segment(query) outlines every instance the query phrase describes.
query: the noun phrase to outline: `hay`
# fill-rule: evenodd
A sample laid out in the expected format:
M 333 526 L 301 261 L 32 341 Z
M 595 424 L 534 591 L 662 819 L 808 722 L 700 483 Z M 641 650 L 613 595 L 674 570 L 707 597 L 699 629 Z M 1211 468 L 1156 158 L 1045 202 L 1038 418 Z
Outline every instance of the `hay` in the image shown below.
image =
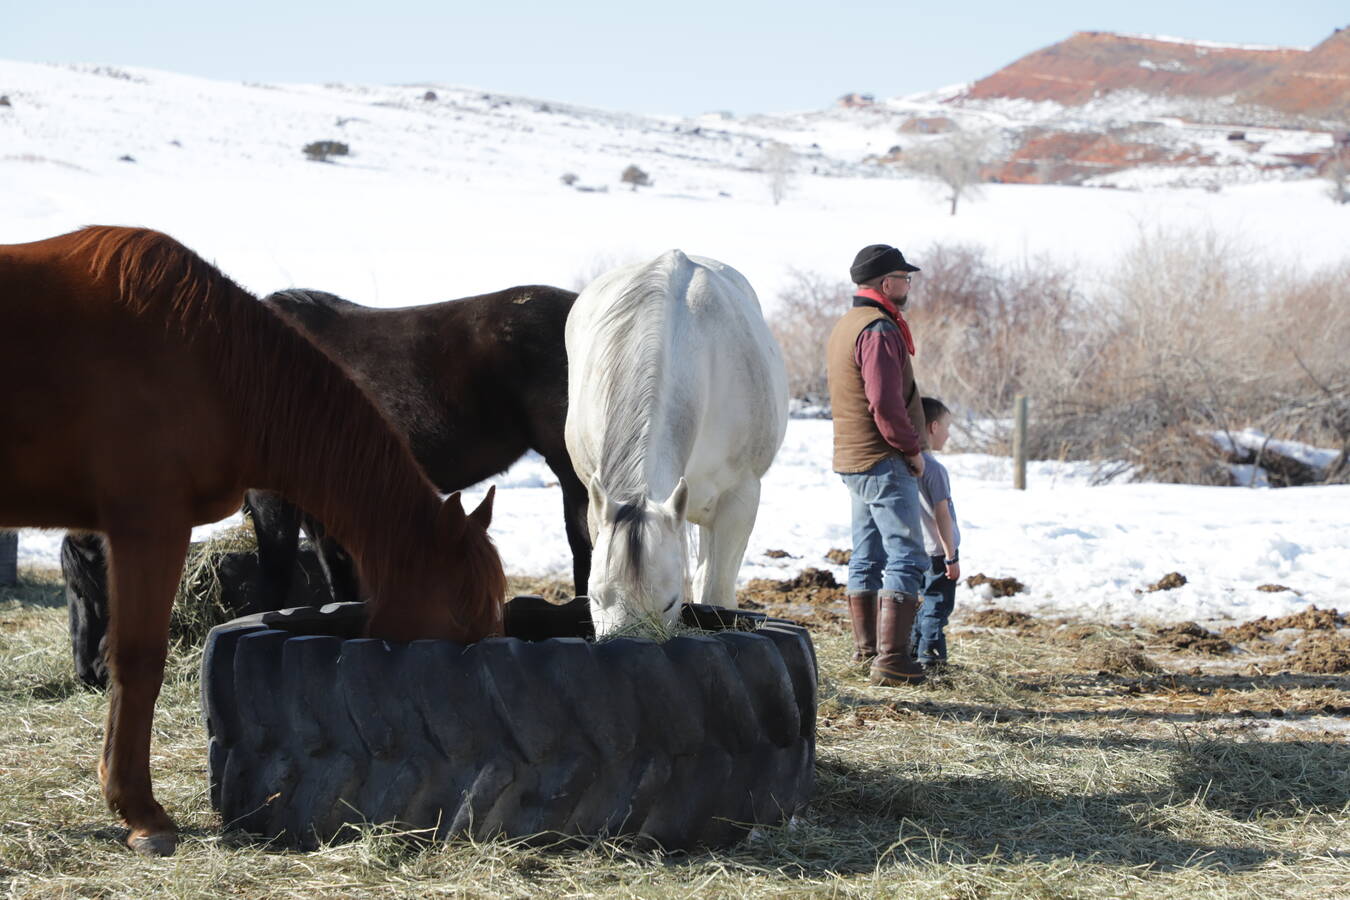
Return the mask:
M 244 835 L 223 831 L 208 802 L 197 670 L 185 649 L 175 648 L 156 717 L 153 753 L 157 795 L 184 828 L 183 844 L 171 860 L 144 860 L 126 852 L 93 775 L 106 699 L 73 683 L 64 608 L 0 597 L 0 619 L 18 627 L 0 631 L 0 773 L 0 893 L 18 898 L 250 897 L 260 899 L 451 897 L 838 898 L 1335 897 L 1350 883 L 1348 786 L 1344 731 L 1318 732 L 1316 722 L 1347 714 L 1343 676 L 1250 676 L 1241 660 L 1215 659 L 1205 675 L 1099 676 L 1078 667 L 1078 647 L 1056 642 L 1053 627 L 982 631 L 956 624 L 949 630 L 952 676 L 918 688 L 869 686 L 866 667 L 852 664 L 847 634 L 813 628 L 820 670 L 817 789 L 810 807 L 789 826 L 758 830 L 745 843 L 713 853 L 663 854 L 600 838 L 578 847 L 525 840 L 426 842 L 395 827 L 366 826 L 355 841 L 306 853 L 275 851 Z M 1234 720 L 1240 709 L 1264 712 Z M 1299 726 L 1293 737 L 1273 730 Z
M 256 536 L 252 524 L 246 522 L 217 532 L 205 541 L 190 545 L 185 561 L 170 620 L 170 639 L 182 647 L 199 647 L 212 627 L 234 618 L 238 614 L 226 605 L 219 570 L 222 559 L 232 553 L 257 552 Z
M 1157 642 L 1171 649 L 1213 655 L 1220 655 L 1233 651 L 1233 645 L 1227 640 L 1221 638 L 1194 622 L 1185 622 L 1154 630 L 1154 637 Z
M 1160 666 L 1134 647 L 1118 642 L 1087 647 L 1079 656 L 1078 664 L 1081 668 L 1119 674 L 1134 674 L 1153 673 L 1162 671 Z

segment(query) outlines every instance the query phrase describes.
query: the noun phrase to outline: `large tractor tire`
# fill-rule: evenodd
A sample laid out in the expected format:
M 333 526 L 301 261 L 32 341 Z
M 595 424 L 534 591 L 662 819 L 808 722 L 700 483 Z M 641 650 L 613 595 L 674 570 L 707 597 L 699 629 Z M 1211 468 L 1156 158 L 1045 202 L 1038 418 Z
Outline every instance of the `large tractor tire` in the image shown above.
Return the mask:
M 258 614 L 215 627 L 207 640 L 202 675 L 203 707 L 208 726 L 211 799 L 226 824 L 296 848 L 356 835 L 356 826 L 372 823 L 424 830 L 430 837 L 633 836 L 669 850 L 734 843 L 756 825 L 779 825 L 805 806 L 814 786 L 816 667 L 813 645 L 804 627 L 747 611 L 688 605 L 683 621 L 707 632 L 674 637 L 664 643 L 628 638 L 591 642 L 585 597 L 559 607 L 532 596 L 507 603 L 507 636 L 467 645 L 431 640 L 403 644 L 361 638 L 366 607 L 354 602 Z

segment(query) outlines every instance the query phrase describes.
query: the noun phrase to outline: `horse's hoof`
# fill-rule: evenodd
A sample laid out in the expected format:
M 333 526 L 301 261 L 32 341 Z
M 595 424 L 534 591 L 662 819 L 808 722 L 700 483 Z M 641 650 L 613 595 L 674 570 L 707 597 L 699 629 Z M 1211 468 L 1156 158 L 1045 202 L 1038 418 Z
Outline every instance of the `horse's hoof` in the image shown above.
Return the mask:
M 128 847 L 137 853 L 145 856 L 160 857 L 170 856 L 175 852 L 177 841 L 177 833 L 170 831 L 159 831 L 147 833 L 140 833 L 134 832 L 128 837 L 127 842 Z

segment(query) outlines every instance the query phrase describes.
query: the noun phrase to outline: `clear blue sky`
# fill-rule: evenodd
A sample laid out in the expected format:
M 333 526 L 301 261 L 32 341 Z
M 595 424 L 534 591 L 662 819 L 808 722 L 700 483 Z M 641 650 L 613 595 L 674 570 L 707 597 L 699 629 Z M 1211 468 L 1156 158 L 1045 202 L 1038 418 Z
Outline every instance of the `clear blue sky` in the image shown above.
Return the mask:
M 696 0 L 657 5 L 638 2 L 536 2 L 532 0 L 462 2 L 287 0 L 0 0 L 0 58 L 25 61 L 87 62 L 156 68 L 226 80 L 397 83 L 436 81 L 634 112 L 690 114 L 713 110 L 769 112 L 821 108 L 851 90 L 889 97 L 977 79 L 1030 52 L 1082 30 L 1151 33 L 1226 42 L 1311 46 L 1350 22 L 1348 0 L 1232 0 L 1116 0 L 1112 3 L 967 0 L 928 0 L 922 3 L 804 2 L 785 0 L 775 3 Z

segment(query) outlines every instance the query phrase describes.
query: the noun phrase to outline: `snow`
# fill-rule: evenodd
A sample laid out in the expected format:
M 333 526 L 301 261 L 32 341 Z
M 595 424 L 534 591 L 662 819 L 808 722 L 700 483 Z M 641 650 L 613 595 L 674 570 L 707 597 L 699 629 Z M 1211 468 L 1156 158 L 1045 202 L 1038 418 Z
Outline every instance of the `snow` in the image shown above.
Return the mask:
M 261 294 L 288 286 L 319 287 L 382 307 L 427 302 L 533 281 L 576 287 L 606 263 L 649 257 L 674 247 L 729 261 L 748 276 L 769 308 L 794 269 L 842 274 L 857 247 L 883 238 L 912 252 L 938 241 L 983 244 L 997 256 L 1019 259 L 1048 255 L 1081 269 L 1085 283 L 1117 258 L 1146 222 L 1242 234 L 1272 258 L 1312 266 L 1343 258 L 1350 208 L 1328 203 L 1322 183 L 1310 180 L 1235 184 L 1218 193 L 1167 189 L 1168 179 L 1206 179 L 1211 169 L 1190 169 L 1131 184 L 1141 190 L 1104 192 L 1052 186 L 990 185 L 953 218 L 943 197 L 928 184 L 862 161 L 868 156 L 922 139 L 894 131 L 909 115 L 948 115 L 967 127 L 1008 128 L 1014 105 L 977 109 L 901 100 L 874 107 L 718 120 L 678 120 L 588 109 L 452 86 L 276 85 L 234 84 L 147 70 L 115 70 L 0 62 L 0 88 L 14 105 L 0 108 L 0 242 L 31 241 L 93 222 L 152 225 L 200 250 L 246 287 Z M 799 153 L 796 176 L 782 205 L 773 206 L 767 176 L 750 168 L 768 140 L 784 141 Z M 326 139 L 344 141 L 353 152 L 328 164 L 309 162 L 300 151 L 305 143 Z M 632 162 L 651 174 L 654 186 L 634 192 L 618 182 L 618 174 Z M 568 171 L 586 186 L 610 186 L 607 193 L 582 193 L 559 183 Z M 435 102 L 421 100 L 428 87 L 438 94 Z M 1240 170 L 1259 173 L 1258 160 Z
M 1260 453 L 1267 451 L 1292 459 L 1316 469 L 1324 469 L 1332 464 L 1339 456 L 1339 451 L 1314 447 L 1300 442 L 1276 440 L 1258 429 L 1249 428 L 1236 432 L 1211 432 L 1207 435 L 1227 452 L 1232 453 L 1239 449 Z
M 928 185 L 864 162 L 867 156 L 919 138 L 894 132 L 911 115 L 947 115 L 967 127 L 1008 128 L 1027 113 L 1027 104 L 942 105 L 952 92 L 880 102 L 873 107 L 763 116 L 681 119 L 588 109 L 453 85 L 239 85 L 148 70 L 0 62 L 0 89 L 13 103 L 0 111 L 0 243 L 36 240 L 92 223 L 149 225 L 191 245 L 256 294 L 296 285 L 321 288 L 376 307 L 425 303 L 533 282 L 578 287 L 605 267 L 677 247 L 724 260 L 748 275 L 770 316 L 794 269 L 844 275 L 856 248 L 881 240 L 899 245 L 922 266 L 922 249 L 936 242 L 978 243 L 1003 259 L 1049 258 L 1077 267 L 1087 288 L 1147 227 L 1202 228 L 1262 248 L 1267 265 L 1319 266 L 1345 259 L 1350 209 L 1327 201 L 1323 184 L 1309 180 L 1235 184 L 1218 191 L 1175 188 L 1141 178 L 1138 191 L 992 184 L 954 218 Z M 1350 488 L 1227 489 L 1146 484 L 1095 485 L 1088 466 L 1033 462 L 1028 492 L 1012 491 L 1007 459 L 955 453 L 947 456 L 962 520 L 964 573 L 1017 577 L 1030 589 L 998 606 L 1111 621 L 1235 620 L 1345 604 L 1350 592 Z M 849 546 L 847 494 L 829 467 L 831 422 L 798 419 L 766 480 L 761 510 L 741 577 L 789 577 L 805 566 L 829 567 L 824 552 Z M 501 476 L 492 532 L 512 574 L 569 573 L 560 493 L 542 460 L 529 455 Z M 781 206 L 772 204 L 767 178 L 750 168 L 769 139 L 787 143 L 800 153 L 795 181 Z M 57 565 L 60 533 L 23 531 L 21 561 Z M 302 146 L 323 139 L 346 141 L 353 152 L 326 165 L 304 159 Z M 655 185 L 633 193 L 617 177 L 629 163 L 650 172 Z M 1188 584 L 1170 592 L 1135 593 L 1172 570 L 1186 575 Z M 560 184 L 564 172 L 609 191 L 585 193 Z M 1310 141 L 1311 134 L 1272 130 L 1263 140 Z M 992 602 L 962 586 L 957 600 L 967 606 Z M 1299 593 L 1258 593 L 1265 582 L 1287 583 Z M 1036 115 L 1082 115 L 1047 104 Z M 767 549 L 783 549 L 798 558 L 770 561 Z
M 1299 47 L 1243 43 L 1227 43 L 1162 35 L 1144 34 L 1129 34 L 1121 33 L 1118 37 L 1139 39 L 1187 45 L 1199 48 L 1244 50 L 1257 51 L 1308 51 L 1311 47 Z
M 1013 490 L 1010 459 L 968 453 L 941 455 L 950 472 L 962 531 L 962 576 L 1014 577 L 1027 586 L 1027 592 L 994 601 L 982 589 L 958 588 L 957 603 L 966 609 L 991 605 L 1038 614 L 1108 622 L 1170 622 L 1192 620 L 1214 626 L 1301 611 L 1311 605 L 1350 611 L 1350 486 L 1250 489 L 1131 483 L 1094 486 L 1095 470 L 1090 464 L 1036 461 L 1029 465 L 1027 491 Z M 832 423 L 824 419 L 793 419 L 776 460 L 765 479 L 757 521 L 740 574 L 741 584 L 751 578 L 789 579 L 806 567 L 828 569 L 842 584 L 847 572 L 823 558 L 828 549 L 851 547 L 848 496 L 838 476 L 830 470 Z M 509 574 L 570 576 L 571 558 L 563 531 L 561 492 L 542 459 L 531 453 L 503 474 L 465 492 L 464 504 L 471 509 L 493 482 L 498 488 L 491 531 Z M 60 532 L 21 531 L 20 562 L 59 565 Z M 1173 570 L 1186 576 L 1187 584 L 1174 590 L 1149 593 L 1144 589 Z M 1274 582 L 1294 590 L 1263 593 L 1258 586 Z M 786 550 L 791 558 L 770 559 L 767 550 Z M 221 526 L 197 529 L 198 538 Z

